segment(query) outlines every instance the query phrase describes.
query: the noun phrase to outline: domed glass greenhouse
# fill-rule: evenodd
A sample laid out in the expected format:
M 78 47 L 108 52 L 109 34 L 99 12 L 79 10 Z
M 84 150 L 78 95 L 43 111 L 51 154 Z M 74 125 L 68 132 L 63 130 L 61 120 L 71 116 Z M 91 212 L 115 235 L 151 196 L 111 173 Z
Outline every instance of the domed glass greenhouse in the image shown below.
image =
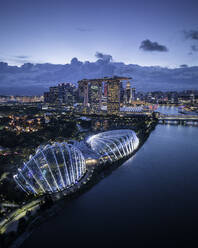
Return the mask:
M 126 129 L 116 130 L 99 133 L 90 137 L 84 141 L 78 142 L 73 142 L 73 145 L 64 142 L 60 143 L 49 144 L 44 147 L 38 148 L 34 156 L 30 156 L 29 161 L 25 163 L 18 169 L 17 174 L 14 175 L 14 179 L 20 188 L 27 193 L 40 194 L 60 192 L 77 184 L 82 178 L 88 170 L 89 165 L 91 160 L 93 166 L 100 163 L 113 162 L 128 156 L 134 152 L 138 148 L 139 140 L 134 131 Z
M 104 161 L 108 161 L 111 162 L 116 161 L 129 155 L 134 152 L 137 148 L 139 144 L 139 140 L 136 135 L 134 131 L 126 129 L 122 129 L 124 130 L 116 130 L 104 132 L 94 135 L 88 138 L 87 141 L 88 145 L 92 148 L 92 150 L 101 155 L 101 159 Z
M 61 191 L 74 185 L 82 178 L 86 171 L 86 165 L 84 157 L 81 151 L 76 147 L 70 144 L 64 143 L 55 143 L 52 145 L 47 145 L 44 147 L 37 149 L 35 156 L 30 156 L 30 160 L 24 164 L 21 168 L 18 169 L 18 174 L 14 175 L 14 179 L 20 188 L 27 192 L 31 192 L 35 194 L 41 194 L 49 192 L 56 192 Z

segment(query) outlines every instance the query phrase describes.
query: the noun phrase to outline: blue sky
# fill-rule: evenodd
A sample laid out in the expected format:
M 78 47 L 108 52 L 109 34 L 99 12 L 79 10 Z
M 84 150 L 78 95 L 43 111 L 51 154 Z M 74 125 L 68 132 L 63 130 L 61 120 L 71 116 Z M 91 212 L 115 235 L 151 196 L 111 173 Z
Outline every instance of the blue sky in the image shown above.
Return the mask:
M 166 0 L 168 1 L 154 0 L 120 0 L 109 1 L 107 0 L 93 1 L 86 0 L 82 1 L 76 0 L 71 1 L 55 0 L 1 0 L 0 13 L 0 61 L 8 62 L 11 65 L 20 65 L 26 62 L 39 63 L 43 63 L 47 62 L 61 64 L 69 63 L 72 58 L 75 57 L 82 61 L 96 61 L 95 53 L 99 52 L 112 55 L 114 61 L 121 61 L 128 64 L 151 65 L 156 65 L 170 67 L 177 67 L 183 64 L 194 66 L 198 66 L 198 39 L 195 38 L 198 31 L 198 20 L 197 16 L 198 4 L 198 0 Z M 190 33 L 194 32 L 195 36 L 189 35 Z M 193 45 L 195 49 L 191 49 Z M 161 47 L 166 49 L 158 49 Z

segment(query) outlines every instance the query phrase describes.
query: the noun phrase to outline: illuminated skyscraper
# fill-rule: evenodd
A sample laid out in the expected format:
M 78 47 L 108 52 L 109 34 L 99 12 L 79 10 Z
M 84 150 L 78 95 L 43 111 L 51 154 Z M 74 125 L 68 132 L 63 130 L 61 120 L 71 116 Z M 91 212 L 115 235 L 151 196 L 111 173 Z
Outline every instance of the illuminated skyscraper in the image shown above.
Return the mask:
M 89 101 L 91 109 L 94 113 L 99 113 L 101 110 L 102 91 L 102 82 L 98 81 L 93 81 L 95 82 L 90 83 L 89 90 L 90 88 L 89 97 Z
M 126 102 L 127 104 L 130 103 L 131 99 L 131 85 L 129 81 L 128 81 L 126 85 Z
M 49 92 L 44 92 L 44 101 L 47 103 L 51 103 L 55 104 L 62 103 L 73 104 L 74 102 L 74 93 L 75 87 L 73 84 L 69 83 L 60 83 L 62 84 L 58 84 L 58 86 L 51 87 L 49 88 Z
M 113 78 L 108 78 L 108 77 L 96 79 L 84 79 L 80 81 L 78 81 L 78 88 L 79 96 L 83 96 L 83 103 L 85 112 L 91 110 L 91 113 L 98 113 L 101 111 L 102 91 L 103 93 L 102 87 L 104 82 L 105 83 L 104 88 L 104 92 L 103 101 L 107 94 L 107 110 L 109 114 L 115 114 L 119 113 L 120 109 L 120 89 L 122 84 L 121 80 L 128 80 L 132 78 L 114 76 Z
M 84 88 L 85 81 L 83 80 L 79 81 L 78 82 L 78 101 L 82 103 L 84 103 L 84 96 L 85 86 Z
M 50 87 L 49 90 L 49 92 L 45 92 L 44 94 L 45 100 L 45 102 L 52 103 L 59 103 L 59 90 L 58 86 L 53 86 L 55 87 Z
M 88 82 L 84 82 L 84 107 L 87 107 L 88 106 L 89 98 L 89 86 Z
M 191 103 L 194 103 L 195 101 L 195 95 L 192 93 L 191 92 L 190 97 Z
M 107 105 L 107 110 L 108 114 L 118 114 L 120 110 L 120 82 L 119 80 L 115 80 L 113 81 L 109 81 L 108 84 L 108 88 Z

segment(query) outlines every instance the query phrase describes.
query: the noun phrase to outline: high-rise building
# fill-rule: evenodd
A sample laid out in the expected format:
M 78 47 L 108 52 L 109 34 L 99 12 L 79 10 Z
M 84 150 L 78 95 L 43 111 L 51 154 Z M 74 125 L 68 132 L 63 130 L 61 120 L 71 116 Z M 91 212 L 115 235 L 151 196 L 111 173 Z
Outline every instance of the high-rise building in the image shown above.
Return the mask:
M 59 103 L 59 90 L 58 86 L 53 86 L 55 87 L 50 87 L 49 89 L 48 102 L 51 103 Z
M 84 83 L 86 83 L 82 80 L 78 82 L 78 102 L 79 102 L 83 103 L 84 101 Z
M 78 87 L 79 95 L 82 97 L 83 94 L 83 104 L 84 108 L 88 108 L 86 107 L 90 106 L 90 110 L 94 113 L 99 113 L 101 110 L 102 92 L 102 82 L 100 79 L 99 81 L 95 80 L 82 80 L 78 82 Z
M 131 92 L 132 90 L 131 97 L 132 95 L 132 100 L 135 101 L 136 99 L 136 90 L 137 89 L 133 88 L 132 88 Z
M 84 82 L 84 107 L 87 107 L 89 102 L 89 83 L 88 82 Z
M 120 110 L 120 82 L 119 80 L 115 80 L 113 81 L 109 81 L 108 84 L 108 88 L 107 105 L 107 113 L 110 114 L 118 114 Z
M 123 82 L 120 81 L 132 79 L 130 78 L 113 76 L 115 77 L 109 78 L 111 77 L 107 77 L 96 79 L 84 79 L 80 81 L 78 81 L 78 88 L 79 96 L 83 96 L 83 107 L 84 105 L 83 111 L 87 113 L 87 111 L 91 111 L 91 113 L 99 113 L 101 110 L 101 105 L 102 99 L 106 106 L 106 98 L 107 100 L 107 110 L 109 114 L 115 114 L 119 113 L 120 107 L 120 99 L 121 95 L 120 94 L 122 83 Z M 104 84 L 104 92 L 103 89 L 103 82 Z
M 131 85 L 129 81 L 128 81 L 126 85 L 126 94 L 125 92 L 126 96 L 126 102 L 128 105 L 131 101 Z
M 102 91 L 102 82 L 98 81 L 93 81 L 95 82 L 90 83 L 89 90 L 90 88 L 89 101 L 91 109 L 94 113 L 99 113 L 101 110 Z
M 195 101 L 195 97 L 194 93 L 191 93 L 190 95 L 190 99 L 191 103 L 194 103 Z
M 78 81 L 78 101 L 82 103 L 83 103 L 84 107 L 87 107 L 89 102 L 88 99 L 89 101 L 89 84 L 87 80 L 82 80 Z
M 54 103 L 52 104 L 65 103 L 71 105 L 74 103 L 74 93 L 75 87 L 73 84 L 69 83 L 62 83 L 57 86 L 51 87 L 49 88 L 49 92 L 44 92 L 44 101 L 47 103 Z
M 125 92 L 124 91 L 123 82 L 120 81 L 120 103 L 123 103 L 124 101 L 124 94 Z

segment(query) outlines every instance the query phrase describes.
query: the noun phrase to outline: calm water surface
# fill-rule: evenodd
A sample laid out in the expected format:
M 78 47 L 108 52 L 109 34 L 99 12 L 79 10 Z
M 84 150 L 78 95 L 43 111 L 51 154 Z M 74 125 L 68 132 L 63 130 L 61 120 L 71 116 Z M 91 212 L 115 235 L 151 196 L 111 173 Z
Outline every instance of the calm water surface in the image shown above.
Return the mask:
M 162 113 L 163 114 L 171 114 L 176 115 L 181 113 L 178 112 L 178 108 L 173 106 L 167 106 L 163 105 L 163 106 L 158 107 L 157 111 Z
M 190 245 L 191 242 L 197 240 L 198 216 L 198 127 L 158 125 L 146 142 L 136 154 L 121 166 L 115 170 L 87 192 L 68 204 L 60 214 L 42 225 L 36 230 L 29 239 L 25 241 L 22 247 L 62 247 L 141 247 L 146 247 L 150 244 L 157 247 L 177 247 L 179 242 L 189 244 L 185 247 L 195 247 Z

